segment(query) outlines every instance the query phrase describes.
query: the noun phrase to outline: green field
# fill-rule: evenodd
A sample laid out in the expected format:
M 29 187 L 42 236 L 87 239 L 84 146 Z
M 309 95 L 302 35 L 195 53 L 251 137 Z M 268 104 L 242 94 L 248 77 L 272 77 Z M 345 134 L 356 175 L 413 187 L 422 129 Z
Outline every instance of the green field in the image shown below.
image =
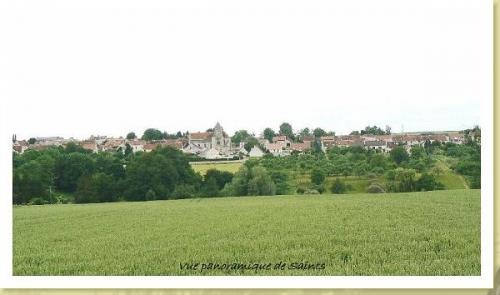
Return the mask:
M 212 162 L 208 163 L 206 162 L 198 163 L 194 162 L 190 164 L 193 168 L 195 172 L 199 172 L 201 175 L 205 175 L 206 171 L 210 169 L 215 169 L 223 171 L 227 171 L 233 173 L 237 172 L 239 168 L 244 164 L 240 161 L 236 162 L 232 161 L 229 161 L 225 162 Z
M 453 190 L 419 193 L 294 196 L 242 197 L 75 205 L 14 206 L 14 275 L 260 275 L 480 275 L 480 190 Z M 224 270 L 180 270 L 180 263 L 211 263 L 275 264 L 281 262 L 288 263 L 283 270 L 238 271 Z M 304 263 L 295 265 L 297 269 L 288 269 L 294 263 Z M 304 264 L 312 269 L 301 269 Z

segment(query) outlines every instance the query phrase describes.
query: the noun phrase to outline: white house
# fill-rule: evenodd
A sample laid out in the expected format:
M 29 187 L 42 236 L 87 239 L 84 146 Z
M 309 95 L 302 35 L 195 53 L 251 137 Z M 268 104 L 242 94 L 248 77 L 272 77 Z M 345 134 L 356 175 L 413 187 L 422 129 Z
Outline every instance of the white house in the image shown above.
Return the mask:
M 250 158 L 260 158 L 264 156 L 264 152 L 257 146 L 254 146 L 250 151 L 248 154 Z

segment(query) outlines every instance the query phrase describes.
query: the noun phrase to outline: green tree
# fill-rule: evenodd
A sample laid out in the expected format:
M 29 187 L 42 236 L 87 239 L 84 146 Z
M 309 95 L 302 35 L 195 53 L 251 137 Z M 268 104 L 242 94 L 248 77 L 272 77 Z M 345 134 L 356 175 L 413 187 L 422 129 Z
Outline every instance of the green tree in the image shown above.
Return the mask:
M 251 173 L 251 177 L 248 182 L 248 195 L 276 195 L 276 186 L 267 172 L 265 168 L 257 166 L 257 167 L 252 168 Z
M 160 148 L 148 153 L 142 153 L 131 158 L 126 170 L 124 188 L 124 198 L 131 201 L 140 201 L 146 199 L 146 194 L 149 190 L 153 190 L 157 199 L 166 199 L 172 196 L 173 191 L 177 185 L 184 184 L 193 185 L 198 188 L 202 180 L 199 174 L 195 174 L 188 161 L 187 156 L 175 148 L 167 147 L 165 148 Z
M 239 145 L 240 143 L 241 142 L 246 140 L 250 135 L 247 131 L 248 130 L 238 130 L 240 131 L 236 131 L 234 135 L 231 138 L 231 142 L 235 145 Z
M 125 144 L 125 149 L 124 154 L 126 157 L 133 154 L 133 150 L 130 144 L 128 143 Z
M 270 141 L 271 143 L 273 138 L 276 135 L 274 130 L 270 128 L 265 128 L 263 132 L 263 134 L 264 138 Z
M 116 201 L 118 197 L 117 194 L 115 180 L 113 176 L 100 172 L 90 175 L 84 175 L 80 177 L 78 181 L 77 190 L 75 194 L 75 202 L 80 203 L 110 202 Z
M 258 146 L 259 144 L 258 140 L 255 137 L 251 136 L 246 138 L 246 143 L 244 145 L 245 150 L 248 152 L 250 152 L 250 151 L 254 146 Z M 263 149 L 262 147 L 261 149 Z
M 160 130 L 152 128 L 151 128 L 144 130 L 144 133 L 142 137 L 143 140 L 150 141 L 155 140 L 159 140 L 163 139 L 163 134 Z
M 347 187 L 345 183 L 341 180 L 338 178 L 336 178 L 331 187 L 331 192 L 335 194 L 342 194 L 346 192 L 347 191 Z
M 90 175 L 95 171 L 94 162 L 91 155 L 77 152 L 72 152 L 74 153 L 64 154 L 56 160 L 54 171 L 55 177 L 55 184 L 58 189 L 63 192 L 75 192 L 77 186 L 77 182 L 79 178 L 83 175 Z
M 130 132 L 126 135 L 126 139 L 131 140 L 136 139 L 137 137 L 135 133 L 134 132 Z
M 396 146 L 391 150 L 390 155 L 391 159 L 397 164 L 399 165 L 403 162 L 407 161 L 409 158 L 408 152 L 406 150 L 404 146 Z
M 29 138 L 28 141 L 29 144 L 32 145 L 36 143 L 37 142 L 36 138 Z
M 14 170 L 13 177 L 13 200 L 14 204 L 23 204 L 27 203 L 34 198 L 40 198 L 46 200 L 48 199 L 49 185 L 44 176 L 44 171 L 41 164 L 34 160 L 32 160 L 22 165 L 18 168 Z
M 289 177 L 287 173 L 282 171 L 272 171 L 270 174 L 272 181 L 275 183 L 276 187 L 276 194 L 279 195 L 285 195 L 290 193 L 291 188 L 289 182 Z
M 321 128 L 318 127 L 313 130 L 313 135 L 317 138 L 319 138 L 326 135 L 327 134 L 326 131 Z
M 423 173 L 417 181 L 415 185 L 417 191 L 431 191 L 440 189 L 444 189 L 444 185 L 442 183 L 438 182 L 435 176 L 431 174 L 425 173 Z
M 284 135 L 291 140 L 294 140 L 294 135 L 292 126 L 288 123 L 285 122 L 280 125 L 279 132 L 280 135 Z
M 398 192 L 411 192 L 416 190 L 416 170 L 412 169 L 397 168 L 394 172 L 395 172 L 394 181 L 391 187 L 393 191 Z
M 326 177 L 325 173 L 322 169 L 316 168 L 314 168 L 311 172 L 311 182 L 316 185 L 322 185 Z

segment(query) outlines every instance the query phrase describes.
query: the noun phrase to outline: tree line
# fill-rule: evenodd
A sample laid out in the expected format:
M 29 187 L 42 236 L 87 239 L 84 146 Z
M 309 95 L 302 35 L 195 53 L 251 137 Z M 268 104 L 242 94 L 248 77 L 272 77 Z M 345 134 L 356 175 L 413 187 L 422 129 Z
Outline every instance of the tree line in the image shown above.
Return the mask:
M 465 177 L 471 188 L 481 188 L 481 148 L 477 141 L 471 140 L 463 145 L 427 141 L 423 146 L 413 146 L 409 152 L 402 146 L 397 146 L 388 154 L 366 149 L 360 146 L 346 147 L 332 147 L 325 153 L 312 152 L 284 157 L 275 157 L 269 154 L 260 159 L 247 160 L 235 174 L 212 169 L 202 176 L 194 171 L 189 163 L 191 157 L 174 148 L 168 147 L 158 148 L 149 153 L 141 152 L 135 153 L 109 152 L 93 153 L 72 142 L 63 147 L 51 147 L 44 150 L 29 150 L 21 154 L 13 153 L 13 204 L 81 203 L 158 200 L 202 197 L 324 193 L 322 192 L 344 193 L 350 190 L 349 185 L 345 180 L 347 176 L 362 176 L 372 180 L 366 192 L 400 192 L 442 189 L 443 185 L 437 179 L 445 172 L 439 164 L 442 158 L 449 162 L 449 168 Z M 295 186 L 295 179 L 305 174 L 309 180 L 304 186 Z M 326 185 L 326 177 L 335 177 L 333 183 Z

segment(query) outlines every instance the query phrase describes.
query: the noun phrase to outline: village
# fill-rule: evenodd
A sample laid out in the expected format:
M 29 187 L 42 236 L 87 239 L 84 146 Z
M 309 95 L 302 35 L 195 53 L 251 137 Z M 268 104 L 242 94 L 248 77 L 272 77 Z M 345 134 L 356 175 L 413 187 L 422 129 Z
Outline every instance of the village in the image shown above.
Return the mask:
M 60 137 L 40 137 L 27 140 L 18 140 L 14 134 L 13 139 L 13 149 L 15 153 L 21 154 L 28 150 L 41 150 L 55 146 L 64 146 L 72 142 L 93 153 L 106 152 L 149 152 L 158 147 L 174 147 L 187 154 L 194 155 L 202 159 L 211 160 L 220 160 L 258 158 L 268 154 L 278 157 L 288 156 L 294 153 L 305 153 L 314 149 L 320 150 L 324 152 L 330 147 L 349 147 L 358 146 L 386 153 L 391 151 L 396 145 L 403 145 L 409 153 L 412 146 L 423 146 L 427 142 L 432 143 L 436 141 L 443 143 L 449 142 L 462 145 L 465 141 L 465 135 L 457 131 L 435 133 L 427 132 L 407 134 L 393 134 L 375 135 L 371 134 L 331 135 L 316 137 L 312 135 L 298 136 L 293 140 L 286 135 L 278 134 L 268 139 L 261 135 L 257 137 L 252 137 L 257 143 L 249 146 L 246 141 L 241 141 L 237 144 L 233 143 L 231 137 L 226 133 L 218 121 L 215 126 L 204 132 L 188 132 L 183 136 L 177 138 L 153 140 L 147 140 L 136 138 L 131 138 L 99 136 L 92 136 L 84 140 L 67 139 Z

